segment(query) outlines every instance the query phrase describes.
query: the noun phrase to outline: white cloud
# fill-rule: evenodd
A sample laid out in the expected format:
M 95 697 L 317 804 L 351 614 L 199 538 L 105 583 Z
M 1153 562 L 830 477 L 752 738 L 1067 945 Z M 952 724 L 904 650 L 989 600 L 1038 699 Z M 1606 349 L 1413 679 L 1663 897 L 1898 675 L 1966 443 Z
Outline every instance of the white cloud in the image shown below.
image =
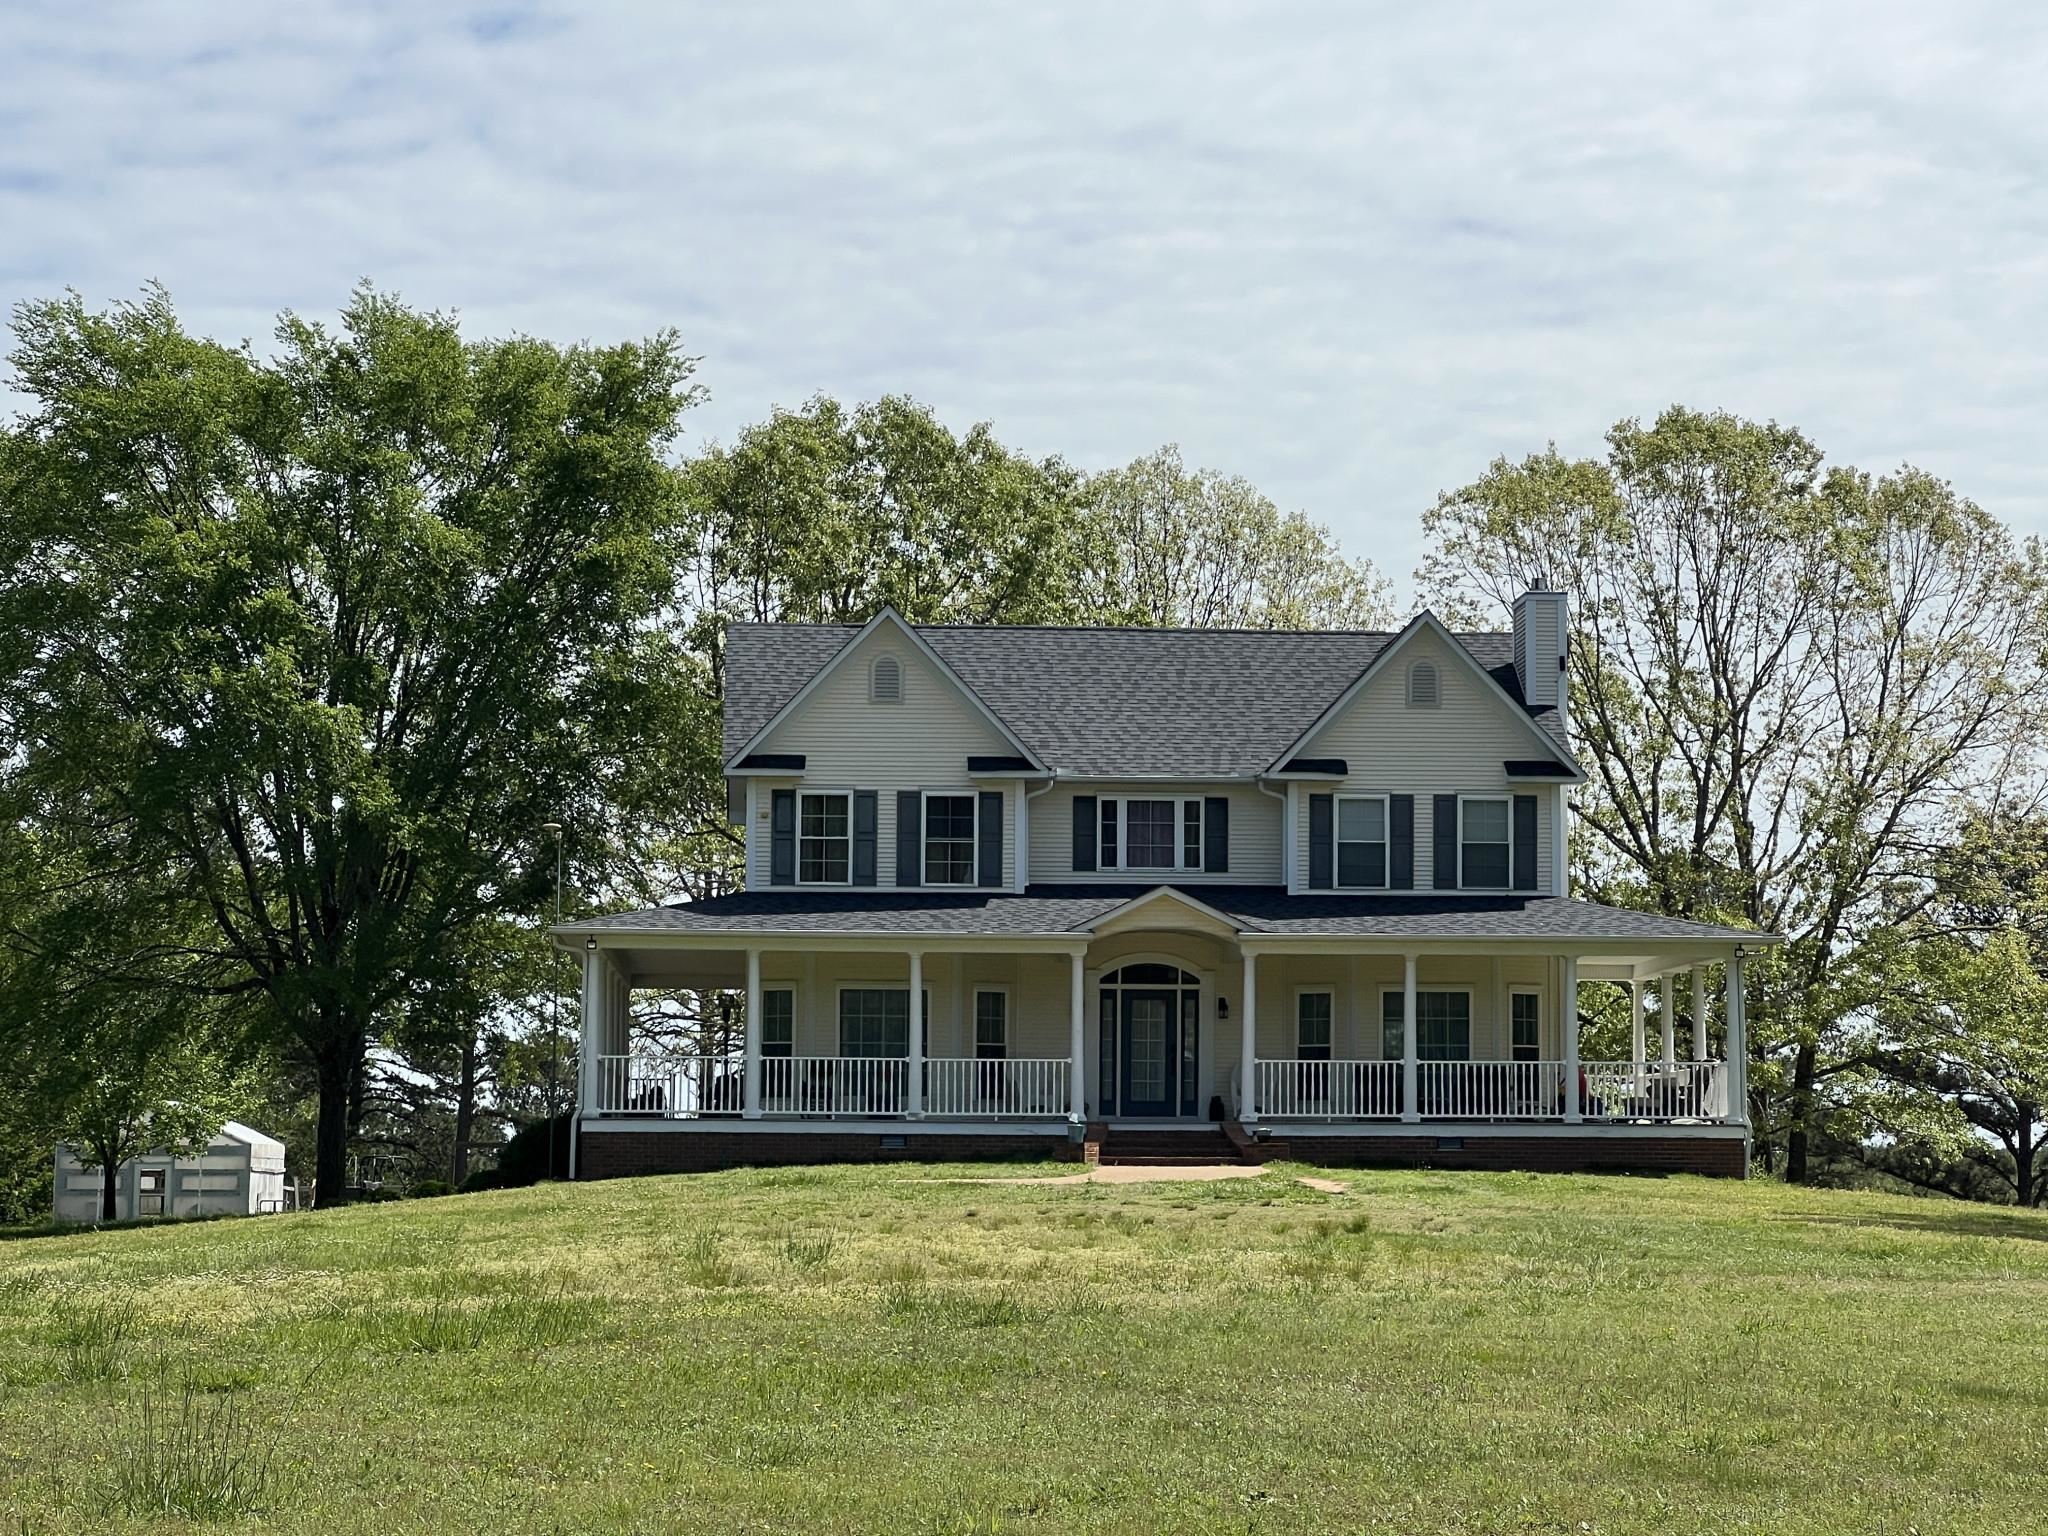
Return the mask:
M 249 4 L 154 8 L 12 7 L 0 16 L 0 301 L 76 288 L 104 303 L 161 278 L 196 328 L 262 338 L 279 308 L 329 312 L 360 275 L 492 330 L 607 339 L 677 325 L 714 393 L 693 429 L 719 436 L 822 388 L 849 398 L 907 390 L 960 424 L 986 417 L 1015 446 L 1105 465 L 1178 440 L 1191 459 L 1244 474 L 1404 578 L 1419 554 L 1418 514 L 1439 489 L 1549 440 L 1590 452 L 1607 423 L 1679 400 L 1798 422 L 1838 459 L 1880 468 L 1912 458 L 2027 529 L 2048 529 L 2037 435 L 2048 399 L 2047 122 L 2036 106 L 2048 32 L 2030 8 L 1764 4 L 1681 16 L 1645 6 L 1030 5 L 999 16 L 956 5 L 502 7 L 463 14 L 431 7 Z

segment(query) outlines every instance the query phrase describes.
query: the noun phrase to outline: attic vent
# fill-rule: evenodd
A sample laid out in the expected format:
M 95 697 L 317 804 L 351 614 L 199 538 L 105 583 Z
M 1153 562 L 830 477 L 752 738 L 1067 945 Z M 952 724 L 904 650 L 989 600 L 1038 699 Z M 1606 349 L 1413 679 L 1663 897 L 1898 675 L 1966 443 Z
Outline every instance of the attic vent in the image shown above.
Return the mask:
M 895 656 L 885 655 L 877 658 L 873 664 L 871 675 L 871 700 L 878 703 L 900 703 L 902 699 L 902 678 L 900 664 Z
M 1407 702 L 1412 707 L 1437 707 L 1440 702 L 1439 677 L 1437 667 L 1432 661 L 1419 660 L 1411 665 L 1408 674 Z

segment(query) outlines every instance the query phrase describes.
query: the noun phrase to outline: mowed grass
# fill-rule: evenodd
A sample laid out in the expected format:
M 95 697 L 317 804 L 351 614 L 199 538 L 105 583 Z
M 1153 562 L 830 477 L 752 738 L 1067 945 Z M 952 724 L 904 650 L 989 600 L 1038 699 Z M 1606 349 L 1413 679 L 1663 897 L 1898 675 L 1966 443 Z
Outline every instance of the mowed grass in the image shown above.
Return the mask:
M 4 1534 L 212 1529 L 342 1533 L 773 1531 L 963 1532 L 2023 1532 L 2048 1516 L 2048 1218 L 1960 1205 L 1703 1181 L 1344 1171 L 1341 1195 L 1307 1189 L 1285 1168 L 1239 1183 L 1061 1187 L 950 1182 L 1034 1170 L 896 1166 L 755 1172 L 537 1188 L 340 1212 L 0 1243 L 0 1504 Z

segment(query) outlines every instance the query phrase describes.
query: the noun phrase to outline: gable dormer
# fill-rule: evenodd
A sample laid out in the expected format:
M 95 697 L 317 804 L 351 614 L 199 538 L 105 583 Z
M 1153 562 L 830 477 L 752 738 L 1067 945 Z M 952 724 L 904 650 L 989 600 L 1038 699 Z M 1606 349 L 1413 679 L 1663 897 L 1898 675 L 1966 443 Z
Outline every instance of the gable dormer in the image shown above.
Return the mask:
M 888 609 L 856 633 L 740 748 L 727 768 L 745 786 L 739 797 L 747 831 L 747 883 L 751 889 L 785 886 L 826 890 L 872 887 L 969 888 L 1012 885 L 1015 872 L 1017 774 L 1036 769 L 1020 743 L 911 626 Z
M 1392 641 L 1319 721 L 1290 747 L 1286 765 L 1316 770 L 1290 783 L 1291 889 L 1356 892 L 1550 892 L 1559 888 L 1564 783 L 1579 776 L 1561 742 L 1512 691 L 1520 675 L 1501 666 L 1505 679 L 1426 612 Z M 1513 650 L 1529 654 L 1518 638 Z

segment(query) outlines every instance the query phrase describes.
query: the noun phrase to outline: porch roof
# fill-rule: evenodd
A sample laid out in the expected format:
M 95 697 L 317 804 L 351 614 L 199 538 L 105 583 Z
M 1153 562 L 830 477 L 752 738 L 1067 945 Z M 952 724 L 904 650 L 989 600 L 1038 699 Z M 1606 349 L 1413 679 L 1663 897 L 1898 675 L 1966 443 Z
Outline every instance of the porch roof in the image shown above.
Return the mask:
M 1369 939 L 1627 941 L 1658 943 L 1774 943 L 1776 936 L 1559 897 L 1433 893 L 1407 895 L 1291 894 L 1277 887 L 1197 883 L 1178 884 L 1034 884 L 1021 893 L 994 891 L 839 890 L 827 893 L 782 889 L 748 892 L 564 923 L 554 931 L 563 936 L 664 934 L 742 937 L 757 934 L 815 934 L 820 937 L 901 936 L 1087 936 L 1102 918 L 1166 888 L 1234 923 L 1242 935 Z

